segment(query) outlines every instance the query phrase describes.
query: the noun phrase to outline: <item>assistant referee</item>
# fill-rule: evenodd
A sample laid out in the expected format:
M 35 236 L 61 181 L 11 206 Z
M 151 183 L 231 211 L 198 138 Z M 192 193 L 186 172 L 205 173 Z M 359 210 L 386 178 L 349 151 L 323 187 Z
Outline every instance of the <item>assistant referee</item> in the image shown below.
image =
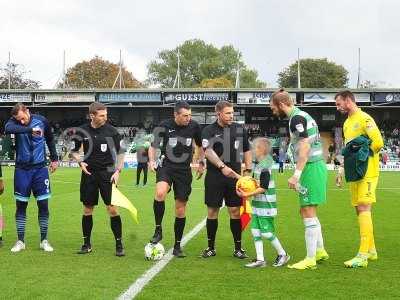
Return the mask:
M 83 204 L 82 229 L 84 243 L 77 254 L 86 254 L 92 252 L 91 239 L 91 233 L 93 225 L 93 218 L 92 216 L 94 208 L 98 203 L 99 191 L 110 216 L 111 228 L 115 238 L 116 244 L 116 256 L 123 256 L 125 255 L 122 243 L 122 223 L 116 207 L 111 204 L 112 192 L 112 183 L 118 184 L 119 175 L 123 167 L 125 149 L 122 146 L 122 139 L 116 128 L 107 123 L 107 109 L 105 105 L 100 103 L 94 102 L 89 107 L 89 114 L 91 121 L 75 129 L 74 143 L 74 147 L 71 152 L 71 156 L 79 163 L 82 171 L 80 189 L 80 199 Z M 83 144 L 84 157 L 82 161 L 79 152 Z
M 208 258 L 216 255 L 215 246 L 215 239 L 218 226 L 218 217 L 219 211 L 225 201 L 230 217 L 230 227 L 234 241 L 234 249 L 233 256 L 240 259 L 248 258 L 246 251 L 241 248 L 241 235 L 242 237 L 240 214 L 241 199 L 236 192 L 236 181 L 240 177 L 242 160 L 243 158 L 246 170 L 245 171 L 246 175 L 251 174 L 252 157 L 249 144 L 247 133 L 243 126 L 237 123 L 233 122 L 234 116 L 233 104 L 226 101 L 221 101 L 216 104 L 215 109 L 217 116 L 217 121 L 205 127 L 202 132 L 202 146 L 205 150 L 205 156 L 207 160 L 207 171 L 205 179 L 205 203 L 208 208 L 208 216 L 206 224 L 208 241 L 208 247 L 202 252 L 201 257 Z

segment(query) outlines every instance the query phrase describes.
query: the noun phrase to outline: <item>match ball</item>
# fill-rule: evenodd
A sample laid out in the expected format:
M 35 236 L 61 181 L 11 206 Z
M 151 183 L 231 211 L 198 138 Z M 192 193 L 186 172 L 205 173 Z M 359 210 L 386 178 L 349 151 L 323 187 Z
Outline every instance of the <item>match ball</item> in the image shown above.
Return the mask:
M 253 178 L 249 176 L 243 176 L 238 180 L 236 184 L 236 188 L 248 193 L 254 192 L 257 188 L 257 181 Z
M 156 261 L 161 260 L 165 253 L 165 250 L 162 244 L 160 243 L 155 244 L 149 243 L 145 246 L 144 251 L 146 261 L 147 260 L 152 260 Z

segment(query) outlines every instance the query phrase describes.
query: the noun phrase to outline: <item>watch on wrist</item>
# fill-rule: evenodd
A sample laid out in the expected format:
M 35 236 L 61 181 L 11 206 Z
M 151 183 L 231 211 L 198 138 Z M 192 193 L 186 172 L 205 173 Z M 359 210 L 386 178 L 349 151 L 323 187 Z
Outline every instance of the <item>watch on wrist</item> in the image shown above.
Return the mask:
M 221 164 L 219 167 L 220 170 L 224 169 L 226 166 L 225 164 Z

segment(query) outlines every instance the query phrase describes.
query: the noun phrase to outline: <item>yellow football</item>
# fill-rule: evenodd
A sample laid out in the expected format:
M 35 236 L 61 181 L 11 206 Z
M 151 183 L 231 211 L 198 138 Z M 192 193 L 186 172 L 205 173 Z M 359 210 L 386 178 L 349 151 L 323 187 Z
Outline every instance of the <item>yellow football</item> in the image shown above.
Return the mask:
M 253 178 L 249 176 L 243 176 L 238 180 L 236 184 L 236 188 L 248 193 L 250 192 L 254 192 L 257 188 L 257 181 Z

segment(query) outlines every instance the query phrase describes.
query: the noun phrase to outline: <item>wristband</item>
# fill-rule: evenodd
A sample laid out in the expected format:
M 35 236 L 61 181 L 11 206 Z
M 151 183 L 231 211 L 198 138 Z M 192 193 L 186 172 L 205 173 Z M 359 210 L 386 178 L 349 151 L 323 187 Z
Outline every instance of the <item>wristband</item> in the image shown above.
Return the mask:
M 294 173 L 294 176 L 298 178 L 300 178 L 301 174 L 302 174 L 302 170 L 300 170 L 296 169 Z

